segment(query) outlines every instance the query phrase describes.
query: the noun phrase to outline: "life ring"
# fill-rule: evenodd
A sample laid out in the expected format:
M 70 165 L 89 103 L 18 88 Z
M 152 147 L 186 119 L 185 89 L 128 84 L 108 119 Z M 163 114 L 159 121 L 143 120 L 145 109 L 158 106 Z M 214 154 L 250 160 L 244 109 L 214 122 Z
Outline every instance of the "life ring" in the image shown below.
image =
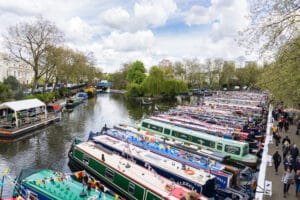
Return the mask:
M 194 175 L 195 173 L 193 170 L 189 169 L 188 169 L 184 171 L 186 174 L 190 175 Z

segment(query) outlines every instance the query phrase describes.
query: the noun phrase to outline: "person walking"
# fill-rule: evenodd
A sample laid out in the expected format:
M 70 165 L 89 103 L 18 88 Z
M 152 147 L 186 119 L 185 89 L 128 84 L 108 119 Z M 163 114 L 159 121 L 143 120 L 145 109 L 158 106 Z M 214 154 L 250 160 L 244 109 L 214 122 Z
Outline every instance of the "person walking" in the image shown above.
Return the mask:
M 282 179 L 283 185 L 284 183 L 283 193 L 284 193 L 283 197 L 286 198 L 286 196 L 289 190 L 291 184 L 293 183 L 294 179 L 294 174 L 292 173 L 290 168 L 286 168 L 288 169 L 284 172 Z
M 297 170 L 295 177 L 295 181 L 296 193 L 296 198 L 297 196 L 299 200 L 300 198 L 300 170 Z
M 293 144 L 293 145 L 290 150 L 290 153 L 294 163 L 295 161 L 296 163 L 296 160 L 299 154 L 299 150 L 296 144 Z
M 288 133 L 289 127 L 289 121 L 287 120 L 285 120 L 284 125 L 284 129 L 286 133 Z
M 272 127 L 273 138 L 275 138 L 276 135 L 278 131 L 278 128 L 276 124 L 275 123 Z
M 280 143 L 280 141 L 281 137 L 279 132 L 275 133 L 275 136 L 274 137 L 276 146 L 277 148 Z
M 278 154 L 278 150 L 276 150 L 276 151 L 273 155 L 274 164 L 275 170 L 275 174 L 278 175 L 278 168 L 281 162 L 281 157 L 279 153 Z
M 287 171 L 288 168 L 292 168 L 293 166 L 292 159 L 290 155 L 289 155 L 285 157 L 284 158 L 283 165 L 284 167 L 284 171 Z

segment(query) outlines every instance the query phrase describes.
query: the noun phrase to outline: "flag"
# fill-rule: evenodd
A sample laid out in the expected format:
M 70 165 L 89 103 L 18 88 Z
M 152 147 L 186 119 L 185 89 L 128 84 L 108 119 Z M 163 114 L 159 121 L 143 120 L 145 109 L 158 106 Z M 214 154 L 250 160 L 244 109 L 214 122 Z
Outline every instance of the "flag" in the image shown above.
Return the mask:
M 4 186 L 3 185 L 3 182 L 0 181 L 0 187 Z

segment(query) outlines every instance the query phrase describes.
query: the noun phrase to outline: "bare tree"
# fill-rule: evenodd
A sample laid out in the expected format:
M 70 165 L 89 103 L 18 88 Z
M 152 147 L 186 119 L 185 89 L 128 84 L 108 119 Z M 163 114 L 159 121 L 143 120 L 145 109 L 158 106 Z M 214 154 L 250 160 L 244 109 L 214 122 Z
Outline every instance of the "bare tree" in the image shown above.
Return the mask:
M 241 33 L 241 43 L 249 47 L 255 48 L 259 46 L 260 53 L 264 53 L 270 50 L 275 50 L 283 44 L 299 34 L 300 16 L 300 0 L 254 0 L 250 2 L 250 17 L 251 23 L 248 28 Z
M 26 22 L 18 24 L 14 26 L 9 27 L 6 35 L 4 35 L 5 41 L 4 40 L 5 45 L 9 52 L 12 58 L 15 60 L 21 61 L 30 66 L 31 66 L 34 72 L 33 86 L 32 87 L 33 89 L 37 87 L 37 81 L 50 69 L 47 67 L 45 67 L 45 55 L 49 46 L 54 46 L 62 40 L 62 35 L 56 26 L 49 21 L 42 18 L 38 18 L 37 20 L 31 23 Z

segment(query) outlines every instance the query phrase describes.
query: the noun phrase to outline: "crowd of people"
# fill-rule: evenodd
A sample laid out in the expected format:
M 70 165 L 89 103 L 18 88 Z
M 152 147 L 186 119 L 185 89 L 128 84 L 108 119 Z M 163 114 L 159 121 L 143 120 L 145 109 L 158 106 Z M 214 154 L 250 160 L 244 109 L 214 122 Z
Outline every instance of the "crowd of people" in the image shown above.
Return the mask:
M 273 139 L 275 140 L 276 149 L 273 155 L 273 159 L 275 170 L 275 174 L 278 175 L 278 170 L 282 162 L 283 165 L 283 172 L 281 181 L 283 182 L 283 197 L 286 198 L 288 194 L 291 185 L 295 185 L 296 193 L 296 197 L 300 198 L 300 162 L 299 149 L 296 143 L 292 141 L 290 134 L 295 134 L 295 137 L 299 137 L 300 124 L 300 120 L 295 113 L 289 113 L 284 111 L 284 107 L 281 103 L 272 111 L 273 122 L 272 131 L 273 135 Z M 290 125 L 296 125 L 296 133 L 289 132 Z

